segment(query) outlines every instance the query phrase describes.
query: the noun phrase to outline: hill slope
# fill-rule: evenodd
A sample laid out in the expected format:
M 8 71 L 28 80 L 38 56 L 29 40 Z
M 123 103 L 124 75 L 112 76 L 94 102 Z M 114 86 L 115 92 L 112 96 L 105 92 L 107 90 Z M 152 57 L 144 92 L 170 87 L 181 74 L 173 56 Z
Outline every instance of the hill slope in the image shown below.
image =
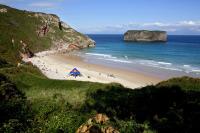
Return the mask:
M 200 111 L 200 79 L 195 79 L 187 77 L 177 78 L 162 82 L 154 86 L 148 86 L 138 89 L 132 90 L 124 87 L 118 84 L 104 84 L 87 82 L 54 80 L 48 79 L 36 68 L 29 64 L 24 64 L 18 67 L 15 66 L 15 62 L 20 60 L 20 53 L 23 49 L 25 43 L 30 51 L 36 52 L 52 48 L 57 50 L 62 49 L 68 49 L 68 45 L 72 48 L 82 48 L 94 45 L 94 42 L 87 37 L 77 32 L 68 26 L 60 22 L 59 18 L 54 15 L 50 15 L 41 13 L 35 13 L 17 10 L 1 5 L 0 10 L 0 57 L 5 59 L 0 59 L 0 132 L 31 132 L 65 132 L 74 133 L 84 123 L 89 119 L 98 113 L 106 114 L 111 119 L 106 123 L 96 123 L 93 125 L 89 125 L 91 131 L 96 129 L 100 132 L 105 133 L 98 130 L 103 127 L 108 128 L 112 125 L 116 129 L 122 133 L 169 133 L 189 133 L 199 131 Z M 37 31 L 46 24 L 45 20 L 50 18 L 52 20 L 48 24 L 48 32 L 44 34 Z M 60 27 L 62 25 L 66 26 Z
M 95 46 L 95 42 L 88 37 L 80 33 L 73 29 L 68 25 L 60 20 L 58 16 L 52 14 L 48 14 L 35 12 L 24 11 L 12 8 L 4 5 L 0 5 L 0 53 L 1 53 L 0 57 L 12 62 L 17 62 L 20 58 L 20 53 L 23 53 L 25 47 L 34 53 L 37 52 L 49 49 L 60 50 L 66 50 L 70 47 L 71 49 L 76 48 L 82 48 Z

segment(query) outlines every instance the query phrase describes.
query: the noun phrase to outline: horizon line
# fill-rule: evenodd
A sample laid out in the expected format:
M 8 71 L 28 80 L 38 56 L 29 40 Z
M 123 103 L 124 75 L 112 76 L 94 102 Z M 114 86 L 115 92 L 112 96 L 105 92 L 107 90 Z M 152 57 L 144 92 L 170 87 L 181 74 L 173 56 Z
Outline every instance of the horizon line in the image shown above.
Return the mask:
M 110 33 L 84 33 L 82 34 L 91 35 L 124 35 L 124 33 L 118 33 L 116 34 L 112 33 L 114 34 Z M 173 36 L 171 35 L 176 36 L 200 36 L 200 34 L 196 35 L 198 34 L 168 34 L 169 36 Z

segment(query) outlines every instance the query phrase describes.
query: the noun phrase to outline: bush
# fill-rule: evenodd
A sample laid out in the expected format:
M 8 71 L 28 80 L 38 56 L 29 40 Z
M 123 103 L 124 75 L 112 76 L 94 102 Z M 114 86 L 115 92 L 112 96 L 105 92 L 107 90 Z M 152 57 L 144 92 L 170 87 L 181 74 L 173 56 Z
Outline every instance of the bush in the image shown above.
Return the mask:
M 100 113 L 104 113 L 108 115 L 108 116 L 112 118 L 116 118 L 124 121 L 124 125 L 122 121 L 122 128 L 124 132 L 129 129 L 131 130 L 135 129 L 135 125 L 130 120 L 130 118 L 134 118 L 135 121 L 142 124 L 146 121 L 148 121 L 151 128 L 156 131 L 159 132 L 192 132 L 196 130 L 200 130 L 198 124 L 200 120 L 200 88 L 193 89 L 187 88 L 183 88 L 178 85 L 174 83 L 175 84 L 169 85 L 165 84 L 164 86 L 160 84 L 156 86 L 147 86 L 140 89 L 130 90 L 131 89 L 126 89 L 122 87 L 111 87 L 107 89 L 103 90 L 99 90 L 93 93 L 88 94 L 88 99 L 84 108 L 85 111 L 95 110 Z M 188 86 L 196 86 L 196 84 L 189 84 L 188 80 Z
M 1 58 L 0 59 L 0 68 L 7 67 L 11 66 L 11 64 L 10 64 L 5 60 Z
M 145 129 L 143 125 L 141 124 L 135 123 L 137 122 L 131 119 L 129 120 L 125 120 L 127 121 L 121 120 L 116 120 L 115 124 L 117 128 L 118 126 L 120 133 L 139 133 L 144 132 Z
M 0 132 L 19 132 L 25 130 L 26 125 L 27 127 L 28 122 L 27 122 L 28 120 L 31 116 L 28 106 L 26 98 L 24 94 L 12 83 L 7 79 L 4 75 L 0 74 L 0 119 Z

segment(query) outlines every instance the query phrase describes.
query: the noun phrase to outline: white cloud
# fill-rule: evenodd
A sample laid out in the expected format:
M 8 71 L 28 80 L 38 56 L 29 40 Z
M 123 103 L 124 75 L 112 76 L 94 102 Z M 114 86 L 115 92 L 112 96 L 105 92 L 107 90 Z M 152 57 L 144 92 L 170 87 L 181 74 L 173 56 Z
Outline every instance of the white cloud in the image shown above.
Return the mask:
M 200 21 L 181 21 L 179 24 L 181 25 L 190 26 L 200 25 Z
M 85 30 L 83 29 L 79 29 L 83 32 L 90 33 L 124 33 L 125 31 L 133 29 L 138 30 L 163 30 L 168 32 L 171 34 L 175 34 L 177 33 L 182 34 L 180 33 L 186 34 L 184 33 L 193 34 L 200 34 L 200 21 L 194 21 L 191 20 L 187 21 L 183 21 L 172 23 L 155 22 L 147 23 L 141 23 L 131 22 L 127 24 L 110 25 L 106 26 L 98 27 L 91 27 Z
M 168 26 L 170 24 L 158 22 L 154 22 L 152 23 L 144 23 L 143 26 L 157 26 L 161 27 Z

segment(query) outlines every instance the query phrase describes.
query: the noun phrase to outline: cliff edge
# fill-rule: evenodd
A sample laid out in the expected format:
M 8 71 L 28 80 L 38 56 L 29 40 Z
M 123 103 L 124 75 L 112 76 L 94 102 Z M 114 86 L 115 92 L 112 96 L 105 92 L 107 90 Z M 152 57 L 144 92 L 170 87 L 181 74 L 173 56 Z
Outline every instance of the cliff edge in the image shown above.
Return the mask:
M 30 58 L 34 53 L 43 51 L 48 50 L 52 50 L 60 52 L 64 52 L 74 50 L 86 48 L 95 46 L 95 41 L 83 34 L 77 31 L 71 27 L 67 24 L 61 21 L 57 15 L 38 12 L 34 12 L 16 9 L 0 4 L 0 53 L 1 53 L 0 57 L 8 60 L 9 61 L 18 61 L 25 56 Z
M 127 31 L 124 35 L 124 41 L 128 41 L 143 42 L 166 42 L 167 40 L 167 33 L 164 31 L 155 31 L 139 30 L 131 30 Z

